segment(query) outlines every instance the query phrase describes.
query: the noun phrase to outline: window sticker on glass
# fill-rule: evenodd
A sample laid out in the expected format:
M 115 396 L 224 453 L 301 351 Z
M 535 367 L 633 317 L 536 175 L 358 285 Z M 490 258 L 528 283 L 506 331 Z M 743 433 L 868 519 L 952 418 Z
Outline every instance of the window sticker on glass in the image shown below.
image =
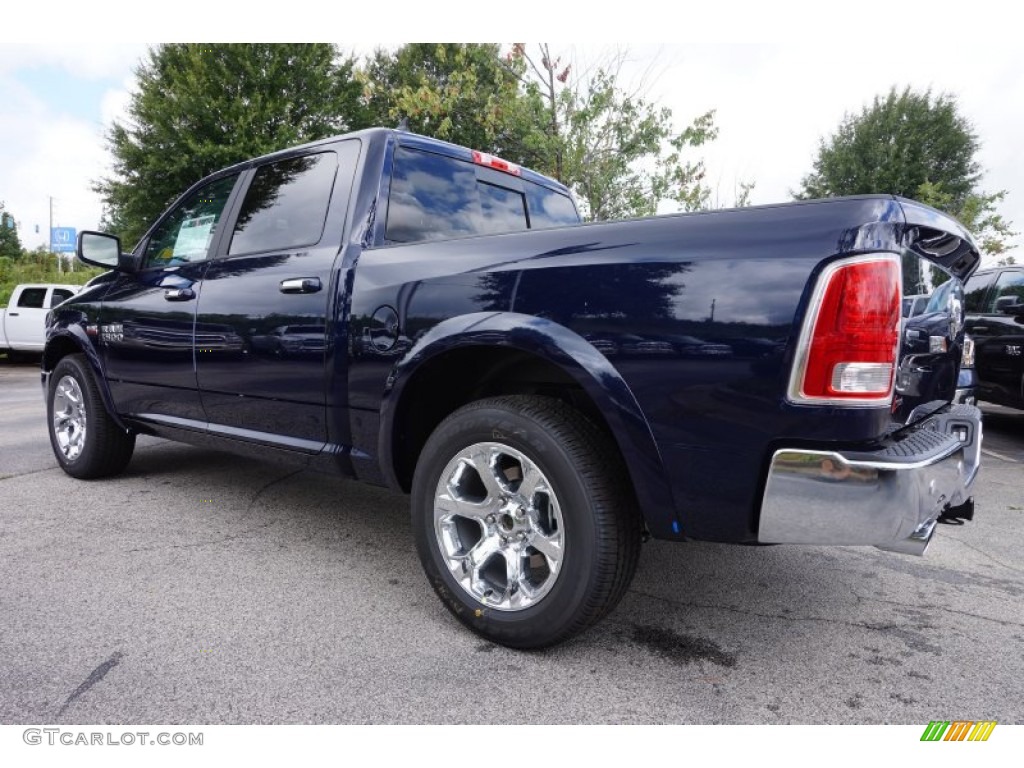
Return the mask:
M 203 259 L 209 246 L 213 228 L 216 221 L 216 215 L 210 214 L 183 221 L 173 248 L 173 259 L 187 261 L 199 260 Z

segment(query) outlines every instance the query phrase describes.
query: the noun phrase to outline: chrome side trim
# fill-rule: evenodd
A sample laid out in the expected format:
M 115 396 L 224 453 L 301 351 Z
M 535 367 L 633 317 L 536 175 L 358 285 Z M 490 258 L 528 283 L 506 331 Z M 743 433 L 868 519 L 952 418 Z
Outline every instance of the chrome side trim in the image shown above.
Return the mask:
M 322 452 L 328 443 L 236 427 L 163 414 L 141 413 L 134 415 L 134 419 L 162 424 L 172 427 L 210 433 L 211 435 L 265 444 L 275 447 L 315 454 Z
M 921 456 L 894 454 L 891 449 L 868 453 L 790 449 L 776 451 L 772 458 L 762 504 L 758 540 L 763 543 L 783 543 L 837 545 L 870 545 L 907 554 L 923 554 L 933 533 L 936 521 L 944 510 L 966 502 L 979 467 L 982 435 L 980 410 L 971 406 L 961 405 L 925 420 L 919 427 L 939 433 L 933 441 L 945 442 L 940 448 L 921 452 Z

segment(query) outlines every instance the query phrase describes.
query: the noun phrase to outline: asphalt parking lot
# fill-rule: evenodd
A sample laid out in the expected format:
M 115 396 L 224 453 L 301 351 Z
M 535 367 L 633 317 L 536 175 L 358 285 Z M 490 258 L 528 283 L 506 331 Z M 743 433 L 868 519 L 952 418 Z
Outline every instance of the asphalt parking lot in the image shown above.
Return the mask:
M 112 481 L 76 482 L 58 469 L 49 448 L 37 367 L 0 362 L 0 723 L 907 723 L 960 719 L 1024 723 L 1024 551 L 1024 413 L 986 407 L 985 461 L 976 487 L 977 519 L 963 527 L 942 526 L 924 559 L 864 548 L 733 547 L 709 544 L 647 543 L 632 589 L 610 618 L 574 642 L 541 653 L 516 652 L 482 642 L 447 615 L 422 576 L 412 543 L 406 499 L 353 482 L 151 439 L 141 439 L 128 472 Z

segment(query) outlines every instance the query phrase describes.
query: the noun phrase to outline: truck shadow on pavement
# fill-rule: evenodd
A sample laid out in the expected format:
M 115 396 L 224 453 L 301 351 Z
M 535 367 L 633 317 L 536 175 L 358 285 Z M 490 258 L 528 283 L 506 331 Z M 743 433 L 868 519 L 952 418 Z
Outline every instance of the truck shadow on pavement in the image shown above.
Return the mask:
M 111 481 L 104 496 L 125 495 L 139 519 L 140 536 L 127 547 L 127 557 L 143 556 L 187 569 L 206 562 L 238 584 L 266 581 L 259 564 L 269 562 L 328 591 L 337 603 L 332 621 L 358 628 L 362 642 L 386 644 L 392 633 L 409 633 L 427 648 L 444 647 L 450 663 L 461 669 L 480 655 L 543 681 L 553 665 L 580 675 L 602 677 L 602 685 L 664 689 L 669 684 L 708 696 L 707 717 L 692 722 L 813 722 L 822 700 L 832 708 L 829 722 L 925 722 L 942 699 L 930 668 L 939 664 L 963 681 L 976 700 L 985 701 L 984 659 L 977 651 L 1009 645 L 1024 646 L 1024 623 L 1007 614 L 1006 604 L 1024 595 L 1024 579 L 952 562 L 953 545 L 939 538 L 926 558 L 909 558 L 868 548 L 754 547 L 651 541 L 644 548 L 636 578 L 621 603 L 604 621 L 570 643 L 533 654 L 513 651 L 479 640 L 448 615 L 423 578 L 412 540 L 407 497 L 341 478 L 158 441 L 140 449 L 124 475 Z M 310 631 L 330 636 L 336 626 L 318 626 L 320 609 L 311 602 L 305 615 Z M 754 708 L 736 716 L 722 702 L 742 691 Z M 620 722 L 658 722 L 660 717 L 638 711 L 621 715 Z M 303 610 L 305 596 L 289 594 L 289 609 Z

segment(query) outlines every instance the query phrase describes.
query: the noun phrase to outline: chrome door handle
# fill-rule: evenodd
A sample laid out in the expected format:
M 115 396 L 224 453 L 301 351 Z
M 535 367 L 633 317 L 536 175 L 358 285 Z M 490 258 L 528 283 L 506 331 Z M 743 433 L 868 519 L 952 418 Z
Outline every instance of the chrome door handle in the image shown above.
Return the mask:
M 281 281 L 280 286 L 280 292 L 290 294 L 314 293 L 321 290 L 321 282 L 319 278 L 314 277 L 312 278 L 294 278 Z
M 166 289 L 164 295 L 165 300 L 170 301 L 187 301 L 195 298 L 195 293 L 189 288 L 182 288 L 180 289 Z

